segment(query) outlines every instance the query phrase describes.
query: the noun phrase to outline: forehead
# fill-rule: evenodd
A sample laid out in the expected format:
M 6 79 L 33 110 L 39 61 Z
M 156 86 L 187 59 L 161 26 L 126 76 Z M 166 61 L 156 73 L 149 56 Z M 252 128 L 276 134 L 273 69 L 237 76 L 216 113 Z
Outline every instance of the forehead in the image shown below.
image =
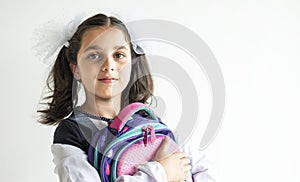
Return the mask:
M 98 28 L 93 28 L 86 31 L 83 35 L 81 45 L 81 50 L 83 50 L 88 47 L 93 45 L 97 45 L 104 49 L 107 48 L 117 46 L 127 46 L 128 42 L 126 37 L 123 31 L 118 28 L 114 27 L 96 27 Z

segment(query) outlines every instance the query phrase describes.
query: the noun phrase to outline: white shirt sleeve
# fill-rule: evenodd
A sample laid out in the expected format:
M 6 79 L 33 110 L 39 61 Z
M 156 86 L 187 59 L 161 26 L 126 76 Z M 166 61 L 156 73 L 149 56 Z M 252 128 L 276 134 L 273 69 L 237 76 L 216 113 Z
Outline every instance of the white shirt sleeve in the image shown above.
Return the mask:
M 88 163 L 87 159 L 87 155 L 80 149 L 74 146 L 65 144 L 53 144 L 51 145 L 51 149 L 53 156 L 53 161 L 55 165 L 55 167 L 54 171 L 59 177 L 59 181 L 62 182 L 101 182 L 100 178 L 96 170 L 93 166 Z
M 97 171 L 93 166 L 88 163 L 87 156 L 82 150 L 74 146 L 65 144 L 52 144 L 51 149 L 54 158 L 53 159 L 55 166 L 54 172 L 59 176 L 59 182 L 101 182 L 100 178 Z M 126 175 L 121 176 L 117 178 L 116 182 L 167 182 L 167 177 L 163 167 L 160 163 L 156 162 L 149 162 L 145 164 L 138 167 L 139 171 L 132 176 Z

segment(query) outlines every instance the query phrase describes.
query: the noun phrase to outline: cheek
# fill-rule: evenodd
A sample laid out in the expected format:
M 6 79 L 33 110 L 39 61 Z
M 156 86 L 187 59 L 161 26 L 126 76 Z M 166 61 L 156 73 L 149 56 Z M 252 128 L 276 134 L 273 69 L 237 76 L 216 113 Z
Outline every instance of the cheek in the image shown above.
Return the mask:
M 80 73 L 82 81 L 85 85 L 94 85 L 95 79 L 96 79 L 100 69 L 97 65 L 93 66 L 81 65 L 80 69 Z
M 123 83 L 121 84 L 126 86 L 129 82 L 131 74 L 131 62 L 128 62 L 126 65 L 122 66 L 122 69 L 121 67 L 119 75 L 120 81 Z

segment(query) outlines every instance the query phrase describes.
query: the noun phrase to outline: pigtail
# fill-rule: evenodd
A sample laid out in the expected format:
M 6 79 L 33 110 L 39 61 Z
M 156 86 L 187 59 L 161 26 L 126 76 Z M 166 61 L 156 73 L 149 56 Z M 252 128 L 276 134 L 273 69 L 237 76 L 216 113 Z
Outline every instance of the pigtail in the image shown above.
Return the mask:
M 78 83 L 77 85 L 77 80 L 73 79 L 73 75 L 70 69 L 68 60 L 67 55 L 68 47 L 63 46 L 58 55 L 54 65 L 47 79 L 47 86 L 49 90 L 48 96 L 44 97 L 43 100 L 47 100 L 48 102 L 42 104 L 46 105 L 46 109 L 38 110 L 41 114 L 40 123 L 48 125 L 54 125 L 58 123 L 71 113 L 73 109 L 74 104 L 76 104 L 77 100 L 77 94 L 76 94 Z
M 129 97 L 130 103 L 135 102 L 139 102 L 146 103 L 148 99 L 149 98 L 153 95 L 154 89 L 152 77 L 150 73 L 150 70 L 145 55 L 139 55 L 136 59 L 135 63 L 132 68 L 132 69 L 137 71 L 136 72 L 133 76 L 133 80 L 135 80 L 131 87 L 129 94 Z
M 146 104 L 147 104 L 148 98 L 153 97 L 154 87 L 153 80 L 151 74 L 147 61 L 145 54 L 138 54 L 133 50 L 131 51 L 132 57 L 132 70 L 130 81 L 127 86 L 122 93 L 121 102 L 121 108 L 123 108 L 127 105 L 134 102 L 140 102 Z

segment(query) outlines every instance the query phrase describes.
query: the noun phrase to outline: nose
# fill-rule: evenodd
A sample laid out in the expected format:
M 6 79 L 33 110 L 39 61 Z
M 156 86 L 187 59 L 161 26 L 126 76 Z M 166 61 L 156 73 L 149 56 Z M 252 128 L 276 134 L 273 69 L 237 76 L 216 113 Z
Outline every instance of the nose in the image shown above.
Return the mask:
M 114 60 L 112 58 L 108 57 L 104 63 L 102 64 L 101 69 L 103 72 L 114 71 L 115 71 L 115 67 Z

